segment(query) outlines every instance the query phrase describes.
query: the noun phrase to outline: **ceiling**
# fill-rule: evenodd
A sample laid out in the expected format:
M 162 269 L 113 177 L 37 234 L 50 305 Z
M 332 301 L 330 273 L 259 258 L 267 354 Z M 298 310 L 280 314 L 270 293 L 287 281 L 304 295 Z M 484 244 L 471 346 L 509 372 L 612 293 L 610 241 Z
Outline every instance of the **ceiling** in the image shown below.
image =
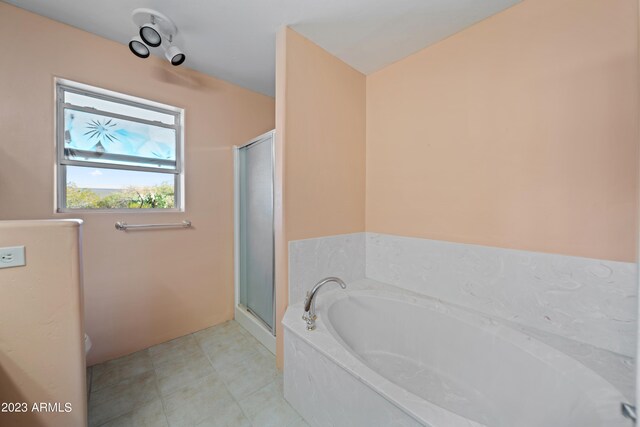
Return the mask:
M 273 97 L 275 90 L 275 35 L 279 27 L 287 25 L 363 73 L 369 74 L 513 5 L 522 0 L 177 0 L 4 0 L 8 3 L 121 43 L 126 44 L 137 30 L 131 19 L 130 13 L 137 7 L 150 7 L 168 15 L 180 29 L 175 43 L 187 54 L 186 66 Z

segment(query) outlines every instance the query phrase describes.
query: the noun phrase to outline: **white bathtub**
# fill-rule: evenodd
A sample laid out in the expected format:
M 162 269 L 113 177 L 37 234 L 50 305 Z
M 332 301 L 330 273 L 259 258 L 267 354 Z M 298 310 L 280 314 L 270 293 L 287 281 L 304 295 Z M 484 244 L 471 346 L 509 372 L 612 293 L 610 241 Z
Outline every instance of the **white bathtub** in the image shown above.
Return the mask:
M 615 387 L 571 357 L 523 333 L 492 319 L 455 307 L 366 280 L 356 289 L 321 292 L 317 301 L 317 330 L 306 331 L 300 303 L 290 306 L 283 321 L 285 328 L 285 396 L 310 424 L 316 426 L 402 426 L 425 425 L 435 427 L 480 426 L 503 427 L 615 427 L 632 425 L 620 413 L 620 403 L 627 400 Z

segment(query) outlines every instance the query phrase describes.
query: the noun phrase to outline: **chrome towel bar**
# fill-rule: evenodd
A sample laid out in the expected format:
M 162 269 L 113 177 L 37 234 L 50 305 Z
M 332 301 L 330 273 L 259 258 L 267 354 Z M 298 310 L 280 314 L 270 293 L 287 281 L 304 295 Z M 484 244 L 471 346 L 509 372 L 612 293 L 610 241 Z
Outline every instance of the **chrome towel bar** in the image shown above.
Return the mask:
M 174 228 L 189 228 L 193 226 L 190 220 L 185 220 L 179 223 L 155 224 L 128 224 L 125 222 L 116 222 L 115 227 L 117 230 L 124 231 L 136 229 L 151 229 Z

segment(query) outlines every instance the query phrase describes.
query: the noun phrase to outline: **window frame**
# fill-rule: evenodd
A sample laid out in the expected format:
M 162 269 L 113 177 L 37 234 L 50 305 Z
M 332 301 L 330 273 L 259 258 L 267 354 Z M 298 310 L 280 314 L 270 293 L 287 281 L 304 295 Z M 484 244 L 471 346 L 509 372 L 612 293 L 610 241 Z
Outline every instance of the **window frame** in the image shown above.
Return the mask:
M 163 104 L 157 102 L 67 80 L 55 78 L 55 134 L 56 164 L 55 185 L 56 191 L 54 212 L 59 213 L 156 213 L 161 212 L 172 213 L 185 211 L 184 186 L 184 160 L 183 151 L 184 109 Z M 67 159 L 64 154 L 65 146 L 64 141 L 65 121 L 64 114 L 65 108 L 93 114 L 99 114 L 109 117 L 175 130 L 176 140 L 176 164 L 175 169 L 171 169 L 149 166 L 122 165 L 118 164 Z M 67 174 L 67 166 L 91 167 L 95 168 L 170 174 L 174 174 L 174 208 L 148 208 L 88 209 L 70 208 L 66 206 Z M 65 102 L 65 92 L 72 93 L 169 115 L 174 117 L 174 125 L 161 122 L 101 110 L 96 108 L 79 106 Z

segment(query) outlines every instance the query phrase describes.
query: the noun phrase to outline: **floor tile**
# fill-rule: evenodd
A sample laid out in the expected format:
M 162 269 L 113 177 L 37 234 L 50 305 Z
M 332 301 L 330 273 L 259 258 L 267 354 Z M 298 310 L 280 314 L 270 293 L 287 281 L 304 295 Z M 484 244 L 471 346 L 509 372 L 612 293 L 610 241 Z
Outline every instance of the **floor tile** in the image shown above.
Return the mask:
M 192 353 L 198 352 L 202 351 L 195 338 L 191 335 L 187 335 L 155 346 L 148 349 L 152 362 L 156 365 L 166 362 L 170 360 L 182 358 Z
M 243 360 L 255 353 L 269 351 L 253 337 L 249 337 L 239 334 L 234 334 L 233 336 L 221 337 L 210 340 L 202 346 L 205 352 L 210 359 L 213 365 L 217 370 L 221 370 L 225 369 L 227 365 Z
M 97 365 L 93 366 L 92 391 L 97 391 L 105 387 L 117 384 L 131 377 L 153 370 L 153 366 L 147 350 L 143 350 L 138 352 L 116 359 Z
M 215 416 L 222 411 L 225 407 L 236 404 L 233 398 L 226 388 L 222 380 L 214 373 L 200 380 L 183 387 L 168 395 L 163 397 L 165 411 L 169 425 L 173 427 L 182 426 L 192 426 L 207 419 Z
M 164 413 L 161 400 L 160 399 L 156 399 L 131 412 L 115 419 L 103 425 L 105 427 L 168 427 L 168 425 Z
M 211 343 L 226 339 L 233 339 L 239 336 L 247 337 L 246 331 L 236 321 L 232 320 L 197 332 L 196 331 L 193 335 L 201 346 L 205 348 Z
M 272 382 L 277 377 L 277 370 L 275 366 L 275 358 L 261 353 L 253 353 L 246 358 L 229 364 L 222 370 L 218 370 L 220 376 L 224 381 L 232 395 L 237 399 L 244 397 Z
M 163 397 L 193 382 L 215 373 L 209 360 L 202 351 L 197 353 L 190 353 L 179 359 L 172 359 L 156 365 L 155 370 L 157 376 L 159 389 Z
M 93 367 L 93 384 L 89 406 L 89 427 L 169 427 L 270 427 L 309 427 L 302 418 L 283 398 L 282 379 L 275 366 L 275 357 L 234 320 L 220 325 L 158 345 L 146 350 L 98 365 Z
M 88 410 L 89 426 L 98 426 L 110 420 L 133 410 L 138 407 L 160 397 L 157 389 L 155 375 L 154 371 L 149 371 L 138 375 L 134 376 L 122 381 L 115 385 L 105 387 L 91 393 Z
M 234 401 L 233 403 L 225 407 L 214 416 L 208 418 L 197 424 L 197 427 L 252 427 L 252 425 L 243 413 L 239 405 Z
M 308 423 L 301 417 L 297 418 L 299 419 L 294 420 L 285 427 L 310 427 Z
M 224 407 L 219 413 L 212 417 L 206 419 L 197 424 L 197 427 L 253 427 L 240 408 L 240 407 L 234 400 L 233 404 Z
M 282 391 L 281 380 L 276 379 L 261 389 L 244 398 L 239 400 L 239 404 L 253 425 L 263 427 L 278 427 L 287 426 L 300 421 L 300 416 L 286 401 L 283 396 Z

